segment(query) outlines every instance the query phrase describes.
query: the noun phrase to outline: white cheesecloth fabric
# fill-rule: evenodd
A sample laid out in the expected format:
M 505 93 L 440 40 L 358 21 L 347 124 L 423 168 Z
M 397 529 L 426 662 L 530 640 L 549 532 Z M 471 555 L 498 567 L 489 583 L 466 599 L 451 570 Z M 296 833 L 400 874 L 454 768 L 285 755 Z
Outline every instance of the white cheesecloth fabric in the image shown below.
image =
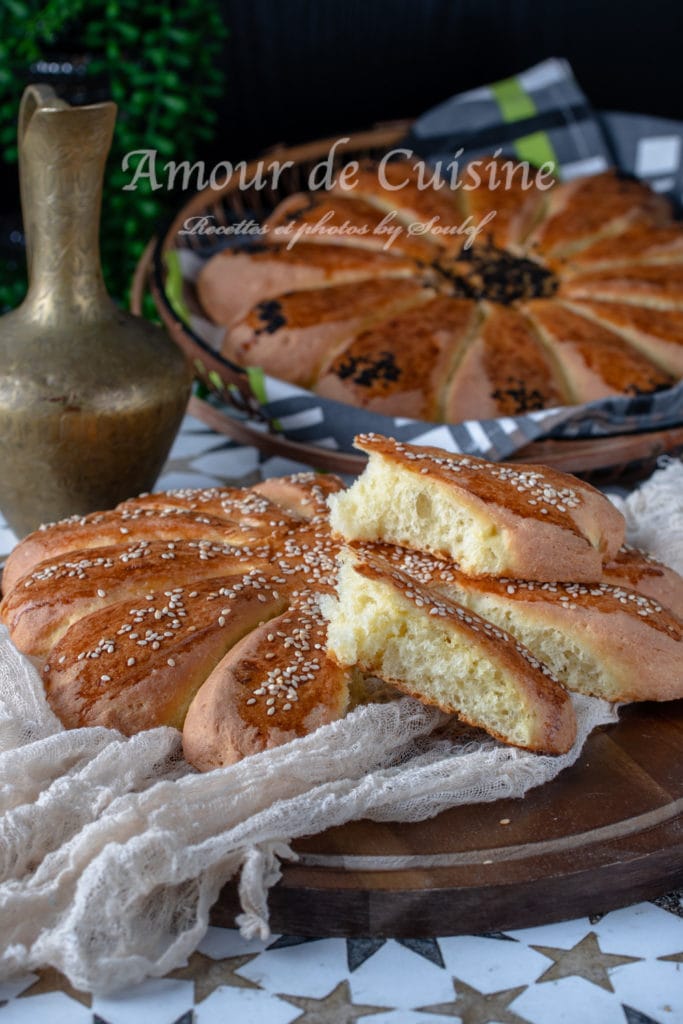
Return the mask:
M 65 731 L 45 703 L 40 678 L 30 660 L 17 653 L 0 626 L 0 978 L 50 965 L 61 970 L 78 989 L 105 992 L 165 973 L 185 963 L 207 930 L 209 911 L 224 883 L 241 870 L 239 889 L 243 913 L 238 921 L 244 935 L 268 937 L 267 890 L 278 880 L 280 860 L 294 857 L 289 841 L 353 819 L 417 821 L 459 804 L 516 797 L 552 778 L 576 760 L 588 734 L 598 725 L 616 720 L 617 710 L 600 700 L 574 697 L 579 727 L 577 742 L 567 755 L 553 758 L 520 751 L 472 733 L 443 730 L 446 716 L 411 699 L 367 706 L 303 739 L 247 759 L 234 766 L 199 775 L 182 761 L 179 733 L 163 727 L 128 738 L 104 727 Z M 670 461 L 635 493 L 617 503 L 627 518 L 628 538 L 683 572 L 683 463 Z

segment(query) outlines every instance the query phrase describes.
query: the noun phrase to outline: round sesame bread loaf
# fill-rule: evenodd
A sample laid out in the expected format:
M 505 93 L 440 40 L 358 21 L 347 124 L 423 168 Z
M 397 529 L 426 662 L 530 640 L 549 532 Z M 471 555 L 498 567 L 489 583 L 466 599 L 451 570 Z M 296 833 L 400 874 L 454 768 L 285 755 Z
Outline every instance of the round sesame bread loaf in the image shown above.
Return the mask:
M 303 474 L 267 480 L 249 489 L 215 488 L 144 495 L 109 511 L 52 523 L 21 541 L 6 564 L 0 615 L 17 647 L 40 665 L 49 704 L 67 727 L 105 725 L 129 733 L 163 724 L 182 729 L 186 758 L 203 771 L 298 737 L 343 715 L 364 690 L 361 671 L 378 671 L 374 660 L 329 652 L 326 613 L 337 605 L 341 539 L 332 532 L 330 521 L 353 492 L 334 476 Z M 535 583 L 465 576 L 460 567 L 426 553 L 424 536 L 413 538 L 421 550 L 409 552 L 387 544 L 354 549 L 353 577 L 385 587 L 386 608 L 399 609 L 416 643 L 420 637 L 439 649 L 439 670 L 425 690 L 420 664 L 406 647 L 394 668 L 380 667 L 402 690 L 452 710 L 513 743 L 548 752 L 566 749 L 573 735 L 567 696 L 551 674 L 569 685 L 616 700 L 668 699 L 680 695 L 680 621 L 659 606 L 683 607 L 683 580 L 633 549 L 616 549 L 623 530 L 606 512 L 598 495 L 579 481 L 533 467 L 518 477 L 501 477 L 470 459 L 462 464 L 462 478 L 481 508 L 521 515 L 519 505 L 536 492 L 553 524 L 553 566 L 580 564 L 561 551 L 564 534 L 600 553 L 594 583 Z M 454 491 L 443 451 L 416 448 L 426 460 L 408 458 L 406 446 L 375 437 L 362 439 L 366 449 L 396 462 L 432 496 L 441 484 Z M 492 682 L 495 714 L 471 690 L 464 669 Z M 526 524 L 542 546 L 549 523 L 535 510 Z M 366 630 L 374 621 L 354 602 L 347 617 Z M 396 500 L 391 488 L 383 486 L 379 501 L 385 508 Z M 344 513 L 349 529 L 366 508 Z M 370 560 L 371 574 L 354 567 Z M 451 675 L 458 685 L 443 690 Z M 374 640 L 382 637 L 379 619 Z
M 683 226 L 674 219 L 670 203 L 640 182 L 611 171 L 561 184 L 526 176 L 522 164 L 510 175 L 507 160 L 495 159 L 465 166 L 454 183 L 403 160 L 364 165 L 342 186 L 288 196 L 266 221 L 258 245 L 224 249 L 207 260 L 197 280 L 198 298 L 208 318 L 225 328 L 222 355 L 241 366 L 259 366 L 268 373 L 331 398 L 382 413 L 448 422 L 523 414 L 552 406 L 577 404 L 621 394 L 636 395 L 671 387 L 683 374 Z
M 542 466 L 506 465 L 466 456 L 454 455 L 435 448 L 415 446 L 370 433 L 357 436 L 354 445 L 369 454 L 368 466 L 351 488 L 330 498 L 332 531 L 345 539 L 382 540 L 433 553 L 457 562 L 464 572 L 474 575 L 493 575 L 541 581 L 567 580 L 571 582 L 601 580 L 604 561 L 613 558 L 624 540 L 625 519 L 601 493 L 575 477 Z

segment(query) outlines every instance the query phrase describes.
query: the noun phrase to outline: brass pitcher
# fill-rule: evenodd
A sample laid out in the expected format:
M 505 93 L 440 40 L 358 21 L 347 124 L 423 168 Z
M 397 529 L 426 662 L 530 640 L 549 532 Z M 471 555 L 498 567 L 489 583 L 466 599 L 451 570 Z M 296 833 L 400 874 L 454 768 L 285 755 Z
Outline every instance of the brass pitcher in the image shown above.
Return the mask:
M 19 171 L 30 288 L 21 306 L 0 319 L 0 508 L 19 537 L 48 521 L 105 508 L 153 487 L 180 424 L 190 392 L 191 372 L 185 357 L 163 330 L 118 308 L 105 291 L 99 256 L 99 222 L 104 168 L 114 129 L 117 107 L 110 102 L 76 108 L 59 99 L 49 86 L 31 85 L 24 91 L 19 113 Z

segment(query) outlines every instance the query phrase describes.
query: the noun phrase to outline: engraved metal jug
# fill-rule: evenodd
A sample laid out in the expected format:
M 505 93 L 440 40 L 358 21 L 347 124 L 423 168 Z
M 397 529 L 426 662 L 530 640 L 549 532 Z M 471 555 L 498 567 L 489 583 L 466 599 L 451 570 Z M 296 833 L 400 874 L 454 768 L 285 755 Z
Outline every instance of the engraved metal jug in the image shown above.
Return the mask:
M 20 536 L 48 521 L 105 508 L 153 487 L 180 424 L 190 392 L 191 372 L 184 355 L 162 329 L 121 309 L 109 297 L 102 278 L 99 251 L 99 222 L 104 168 L 114 131 L 117 107 L 110 102 L 76 108 L 59 99 L 49 86 L 31 85 L 24 92 L 19 113 L 19 169 L 29 277 L 28 294 L 20 307 L 0 319 L 0 507 L 12 529 Z

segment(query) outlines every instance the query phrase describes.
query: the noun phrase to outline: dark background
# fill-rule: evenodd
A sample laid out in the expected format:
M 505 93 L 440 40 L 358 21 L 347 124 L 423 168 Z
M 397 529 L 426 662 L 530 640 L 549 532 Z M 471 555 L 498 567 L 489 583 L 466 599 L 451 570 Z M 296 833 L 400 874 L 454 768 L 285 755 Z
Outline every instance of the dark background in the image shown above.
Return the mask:
M 230 36 L 225 45 L 226 94 L 219 106 L 220 130 L 209 155 L 231 160 L 252 157 L 278 142 L 293 143 L 373 126 L 376 122 L 412 117 L 457 92 L 505 77 L 551 56 L 566 57 L 572 64 L 579 83 L 597 108 L 627 110 L 683 119 L 683 2 L 630 0 L 449 0 L 221 0 Z

